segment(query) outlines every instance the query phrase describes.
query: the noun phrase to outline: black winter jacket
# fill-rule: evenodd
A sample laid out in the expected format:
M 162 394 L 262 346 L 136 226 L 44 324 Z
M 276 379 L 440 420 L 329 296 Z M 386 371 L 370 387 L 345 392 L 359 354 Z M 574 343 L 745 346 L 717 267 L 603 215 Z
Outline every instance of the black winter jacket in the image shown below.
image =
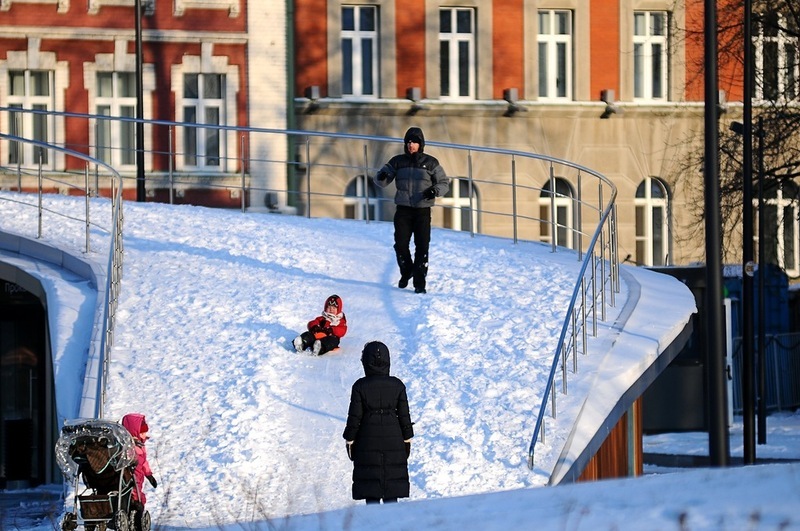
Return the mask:
M 413 429 L 410 417 L 405 385 L 400 379 L 389 375 L 388 349 L 384 345 L 385 354 L 377 358 L 366 353 L 362 360 L 366 376 L 359 379 L 353 384 L 346 427 L 342 436 L 348 441 L 354 441 L 352 449 L 354 463 L 352 497 L 357 500 L 368 498 L 400 498 L 409 496 L 409 480 L 406 449 L 404 441 L 413 437 Z
M 374 182 L 379 186 L 385 189 L 393 180 L 396 184 L 395 204 L 408 207 L 419 208 L 432 207 L 436 200 L 423 198 L 423 192 L 433 186 L 436 191 L 436 197 L 443 197 L 449 190 L 449 179 L 437 159 L 430 155 L 424 153 L 425 142 L 422 130 L 416 127 L 411 127 L 404 136 L 404 154 L 394 156 L 379 170 L 375 177 Z M 419 152 L 412 154 L 408 152 L 408 141 L 411 138 L 419 141 L 420 145 Z

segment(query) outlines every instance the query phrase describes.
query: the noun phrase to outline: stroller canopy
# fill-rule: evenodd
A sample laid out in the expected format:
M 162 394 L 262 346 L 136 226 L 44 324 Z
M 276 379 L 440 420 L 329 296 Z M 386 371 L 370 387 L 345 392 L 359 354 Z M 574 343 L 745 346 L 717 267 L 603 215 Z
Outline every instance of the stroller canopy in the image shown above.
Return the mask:
M 111 467 L 116 471 L 120 471 L 136 463 L 135 445 L 132 436 L 122 425 L 116 422 L 101 420 L 75 420 L 66 422 L 61 431 L 55 450 L 57 462 L 65 477 L 73 479 L 78 475 L 80 464 L 72 457 L 77 455 L 78 451 L 92 459 L 96 459 L 101 462 L 92 463 L 92 468 L 104 468 Z M 86 453 L 87 446 L 90 449 L 102 449 L 103 451 Z

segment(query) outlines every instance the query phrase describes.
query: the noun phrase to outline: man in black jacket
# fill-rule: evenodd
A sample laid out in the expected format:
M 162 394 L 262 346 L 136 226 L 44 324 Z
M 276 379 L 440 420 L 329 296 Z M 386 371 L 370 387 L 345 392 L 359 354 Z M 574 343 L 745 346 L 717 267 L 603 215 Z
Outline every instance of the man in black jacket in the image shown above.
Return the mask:
M 405 385 L 400 379 L 390 375 L 390 361 L 388 348 L 381 341 L 371 341 L 364 346 L 361 359 L 365 375 L 353 384 L 346 425 L 343 433 L 349 458 L 354 461 L 352 496 L 355 500 L 365 499 L 366 503 L 393 502 L 402 497 L 408 497 L 410 488 L 407 463 L 413 431 Z
M 375 183 L 383 189 L 393 181 L 396 183 L 394 227 L 395 253 L 401 276 L 397 286 L 404 289 L 412 277 L 415 293 L 426 293 L 426 282 L 431 223 L 431 208 L 435 203 L 435 198 L 444 196 L 449 191 L 449 179 L 436 158 L 424 153 L 425 140 L 422 130 L 418 127 L 410 127 L 404 137 L 404 153 L 393 157 L 379 170 L 375 177 Z M 412 234 L 414 238 L 415 253 L 412 261 L 409 245 Z

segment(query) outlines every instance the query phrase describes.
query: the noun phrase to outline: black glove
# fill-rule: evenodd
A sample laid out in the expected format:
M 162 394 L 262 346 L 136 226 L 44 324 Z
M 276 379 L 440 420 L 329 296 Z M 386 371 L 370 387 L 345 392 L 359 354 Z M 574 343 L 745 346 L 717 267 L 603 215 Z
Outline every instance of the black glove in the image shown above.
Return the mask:
M 353 442 L 346 442 L 346 449 L 348 457 L 352 462 L 354 460 L 353 456 L 352 451 Z
M 431 186 L 422 192 L 423 197 L 426 199 L 434 199 L 436 196 L 436 191 L 435 187 Z
M 405 448 L 407 459 L 410 455 L 411 447 L 411 443 L 409 442 L 405 442 Z
M 148 475 L 150 476 L 146 476 L 146 478 L 154 489 L 157 488 L 157 482 L 153 475 Z

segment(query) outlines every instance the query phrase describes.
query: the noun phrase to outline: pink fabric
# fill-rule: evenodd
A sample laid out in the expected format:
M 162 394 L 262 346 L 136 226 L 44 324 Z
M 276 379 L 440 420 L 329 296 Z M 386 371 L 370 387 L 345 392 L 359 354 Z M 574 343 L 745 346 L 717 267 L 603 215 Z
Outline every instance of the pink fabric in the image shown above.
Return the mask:
M 136 413 L 132 413 L 124 416 L 122 420 L 122 424 L 131 434 L 135 442 L 135 450 L 137 458 L 137 464 L 134 470 L 134 476 L 136 487 L 133 492 L 133 499 L 139 501 L 144 505 L 147 501 L 143 489 L 144 478 L 153 474 L 147 459 L 147 454 L 145 446 L 146 438 L 142 438 L 142 432 L 148 431 L 147 423 L 143 414 Z

